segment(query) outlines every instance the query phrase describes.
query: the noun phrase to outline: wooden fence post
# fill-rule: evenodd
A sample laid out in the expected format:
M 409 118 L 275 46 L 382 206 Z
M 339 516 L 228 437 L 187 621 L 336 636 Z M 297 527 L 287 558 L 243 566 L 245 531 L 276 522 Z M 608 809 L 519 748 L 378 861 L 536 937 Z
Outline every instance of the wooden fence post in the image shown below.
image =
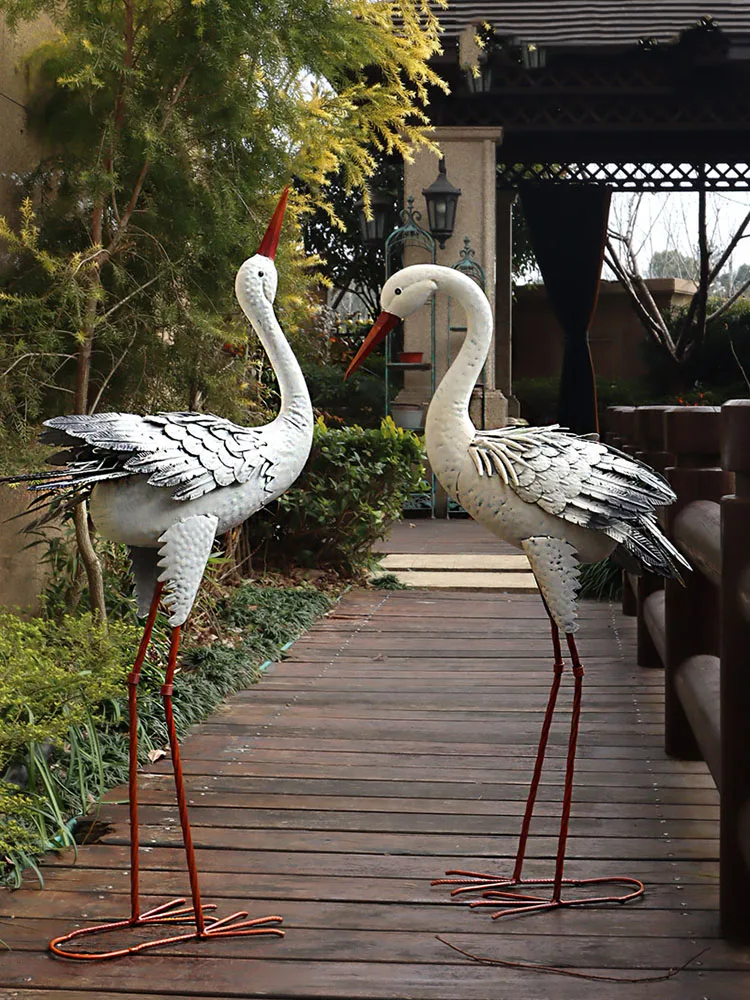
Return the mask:
M 663 658 L 646 620 L 650 615 L 661 615 L 663 580 L 658 574 L 644 572 L 637 580 L 635 589 L 638 620 L 637 643 L 637 663 L 644 668 L 663 668 Z M 633 448 L 631 452 L 635 458 L 648 464 L 663 474 L 672 457 L 665 448 L 664 413 L 672 407 L 661 405 L 637 407 L 633 412 L 634 428 Z
M 610 406 L 608 410 L 608 422 L 609 430 L 606 436 L 606 442 L 610 445 L 629 454 L 633 451 L 632 441 L 634 433 L 634 421 L 635 407 L 629 406 Z M 638 612 L 636 589 L 628 573 L 623 569 L 622 574 L 622 613 L 629 616 L 636 616 Z
M 631 406 L 612 406 L 608 408 L 608 430 L 606 436 L 606 442 L 612 446 L 622 450 L 627 441 L 629 433 L 632 429 L 632 419 L 631 415 L 635 408 Z
M 673 756 L 691 760 L 703 759 L 701 752 L 679 698 L 675 682 L 678 669 L 687 658 L 702 654 L 719 655 L 719 596 L 717 590 L 699 569 L 684 572 L 685 586 L 673 579 L 665 581 L 665 751 Z M 702 500 L 719 501 L 731 482 L 720 466 L 722 412 L 718 407 L 685 407 L 668 408 L 664 417 L 666 449 L 674 454 L 676 463 L 665 471 L 678 499 L 664 511 L 667 535 L 674 540 L 673 525 L 680 511 L 690 502 Z
M 733 400 L 721 407 L 724 435 L 722 459 L 724 468 L 735 472 L 735 492 L 721 500 L 722 538 L 721 631 L 721 788 L 720 911 L 722 931 L 728 939 L 750 942 L 750 736 L 750 536 L 750 400 Z

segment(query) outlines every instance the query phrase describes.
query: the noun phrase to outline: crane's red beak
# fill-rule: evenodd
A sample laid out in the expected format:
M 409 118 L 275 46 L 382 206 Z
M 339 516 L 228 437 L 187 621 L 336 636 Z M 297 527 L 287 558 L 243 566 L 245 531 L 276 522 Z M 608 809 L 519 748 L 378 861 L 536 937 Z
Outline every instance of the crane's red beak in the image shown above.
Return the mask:
M 344 381 L 357 369 L 377 345 L 381 343 L 385 338 L 401 321 L 401 317 L 387 312 L 381 312 L 378 318 L 350 364 L 344 376 Z
M 258 254 L 265 256 L 273 260 L 277 251 L 280 235 L 288 199 L 289 191 L 288 185 L 282 193 L 271 220 L 257 251 Z

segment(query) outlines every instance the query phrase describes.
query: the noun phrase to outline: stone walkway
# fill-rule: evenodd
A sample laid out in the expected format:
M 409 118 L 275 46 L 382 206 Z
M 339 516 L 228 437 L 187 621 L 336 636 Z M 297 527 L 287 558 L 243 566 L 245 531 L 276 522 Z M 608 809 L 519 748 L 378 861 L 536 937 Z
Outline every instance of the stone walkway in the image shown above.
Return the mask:
M 375 548 L 382 554 L 380 566 L 383 571 L 394 574 L 402 583 L 412 587 L 457 590 L 497 590 L 515 593 L 536 593 L 537 588 L 527 557 L 517 549 L 495 538 L 475 522 L 465 517 L 441 521 L 419 520 L 401 522 L 394 527 L 389 538 Z

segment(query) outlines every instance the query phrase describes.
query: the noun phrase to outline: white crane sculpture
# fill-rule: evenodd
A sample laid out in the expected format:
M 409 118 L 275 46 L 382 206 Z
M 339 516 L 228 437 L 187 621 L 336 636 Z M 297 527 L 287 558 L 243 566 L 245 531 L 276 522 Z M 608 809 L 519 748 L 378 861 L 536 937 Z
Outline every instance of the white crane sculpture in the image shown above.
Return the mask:
M 236 526 L 287 490 L 299 476 L 309 456 L 313 433 L 313 414 L 309 395 L 300 367 L 272 310 L 278 281 L 274 261 L 289 190 L 284 190 L 257 253 L 242 264 L 234 282 L 237 297 L 268 355 L 279 382 L 281 405 L 277 419 L 263 427 L 244 427 L 213 415 L 187 412 L 163 413 L 152 416 L 113 413 L 65 416 L 49 420 L 40 440 L 66 448 L 51 460 L 65 469 L 17 478 L 36 481 L 30 488 L 43 491 L 41 504 L 52 502 L 52 511 L 64 512 L 89 498 L 92 519 L 103 536 L 129 546 L 140 616 L 148 615 L 129 685 L 131 881 L 131 916 L 118 922 L 77 929 L 51 942 L 52 953 L 69 958 L 96 959 L 116 957 L 179 941 L 260 934 L 283 935 L 277 915 L 247 921 L 244 911 L 220 919 L 205 912 L 216 907 L 202 904 L 172 705 L 172 689 L 181 629 L 192 608 L 216 536 Z M 140 908 L 137 776 L 138 755 L 137 686 L 159 605 L 163 597 L 172 629 L 168 665 L 162 691 L 193 904 L 179 898 L 143 913 Z M 69 941 L 94 934 L 158 923 L 169 925 L 195 923 L 195 930 L 104 952 L 84 952 L 66 947 Z
M 452 870 L 432 884 L 458 885 L 451 894 L 478 891 L 483 895 L 471 905 L 494 907 L 494 917 L 589 903 L 624 902 L 642 895 L 643 883 L 631 878 L 565 879 L 563 875 L 572 793 L 584 671 L 575 644 L 580 563 L 598 562 L 613 553 L 663 576 L 680 578 L 679 566 L 691 567 L 658 529 L 654 509 L 673 502 L 676 496 L 666 481 L 649 467 L 599 442 L 597 435 L 578 436 L 558 427 L 508 427 L 478 432 L 469 418 L 470 395 L 487 357 L 492 338 L 492 316 L 487 297 L 472 280 L 455 269 L 430 264 L 409 266 L 390 277 L 381 291 L 381 313 L 347 371 L 347 377 L 400 321 L 421 307 L 439 290 L 457 298 L 466 313 L 467 333 L 458 355 L 437 389 L 428 409 L 425 428 L 426 448 L 432 470 L 445 491 L 490 532 L 526 552 L 551 622 L 554 657 L 554 674 L 512 874 L 508 876 Z M 554 877 L 524 880 L 521 872 L 554 709 L 564 667 L 558 630 L 565 633 L 574 677 L 574 695 Z M 625 885 L 627 891 L 622 895 L 563 898 L 563 888 L 599 887 L 605 884 Z M 547 896 L 528 892 L 526 887 L 551 890 Z

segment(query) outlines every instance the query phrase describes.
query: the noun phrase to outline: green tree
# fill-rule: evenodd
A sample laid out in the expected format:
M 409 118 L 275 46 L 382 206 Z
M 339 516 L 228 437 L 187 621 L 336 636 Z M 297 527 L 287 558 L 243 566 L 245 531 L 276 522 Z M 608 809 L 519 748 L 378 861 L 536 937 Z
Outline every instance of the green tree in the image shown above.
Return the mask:
M 698 260 L 694 257 L 683 253 L 674 248 L 657 251 L 652 255 L 648 268 L 648 277 L 653 278 L 666 278 L 697 279 L 700 268 Z
M 725 298 L 733 296 L 739 290 L 741 295 L 747 296 L 748 285 L 750 285 L 750 264 L 744 263 L 738 266 L 736 270 L 727 267 L 718 277 L 715 282 L 714 291 L 718 294 Z
M 17 423 L 43 415 L 45 393 L 55 386 L 67 391 L 71 411 L 84 412 L 105 404 L 199 407 L 207 402 L 220 411 L 247 405 L 246 391 L 262 381 L 261 360 L 247 353 L 238 362 L 222 353 L 221 345 L 244 339 L 232 295 L 232 275 L 243 259 L 253 252 L 278 191 L 293 178 L 292 219 L 329 203 L 325 185 L 340 170 L 345 186 L 362 185 L 382 153 L 406 153 L 411 144 L 425 142 L 427 86 L 441 83 L 426 62 L 439 49 L 436 22 L 427 0 L 374 3 L 363 0 L 124 0 L 116 5 L 104 0 L 0 0 L 0 12 L 11 27 L 46 14 L 57 33 L 29 58 L 35 93 L 31 106 L 31 126 L 41 132 L 51 153 L 26 180 L 36 210 L 26 207 L 22 232 L 5 231 L 9 265 L 0 294 L 0 406 Z M 282 279 L 278 309 L 288 330 L 299 324 L 307 308 L 302 250 L 289 225 L 279 257 Z M 104 607 L 83 509 L 76 514 L 77 533 L 100 614 Z M 18 397 L 12 387 L 33 383 L 37 391 Z

